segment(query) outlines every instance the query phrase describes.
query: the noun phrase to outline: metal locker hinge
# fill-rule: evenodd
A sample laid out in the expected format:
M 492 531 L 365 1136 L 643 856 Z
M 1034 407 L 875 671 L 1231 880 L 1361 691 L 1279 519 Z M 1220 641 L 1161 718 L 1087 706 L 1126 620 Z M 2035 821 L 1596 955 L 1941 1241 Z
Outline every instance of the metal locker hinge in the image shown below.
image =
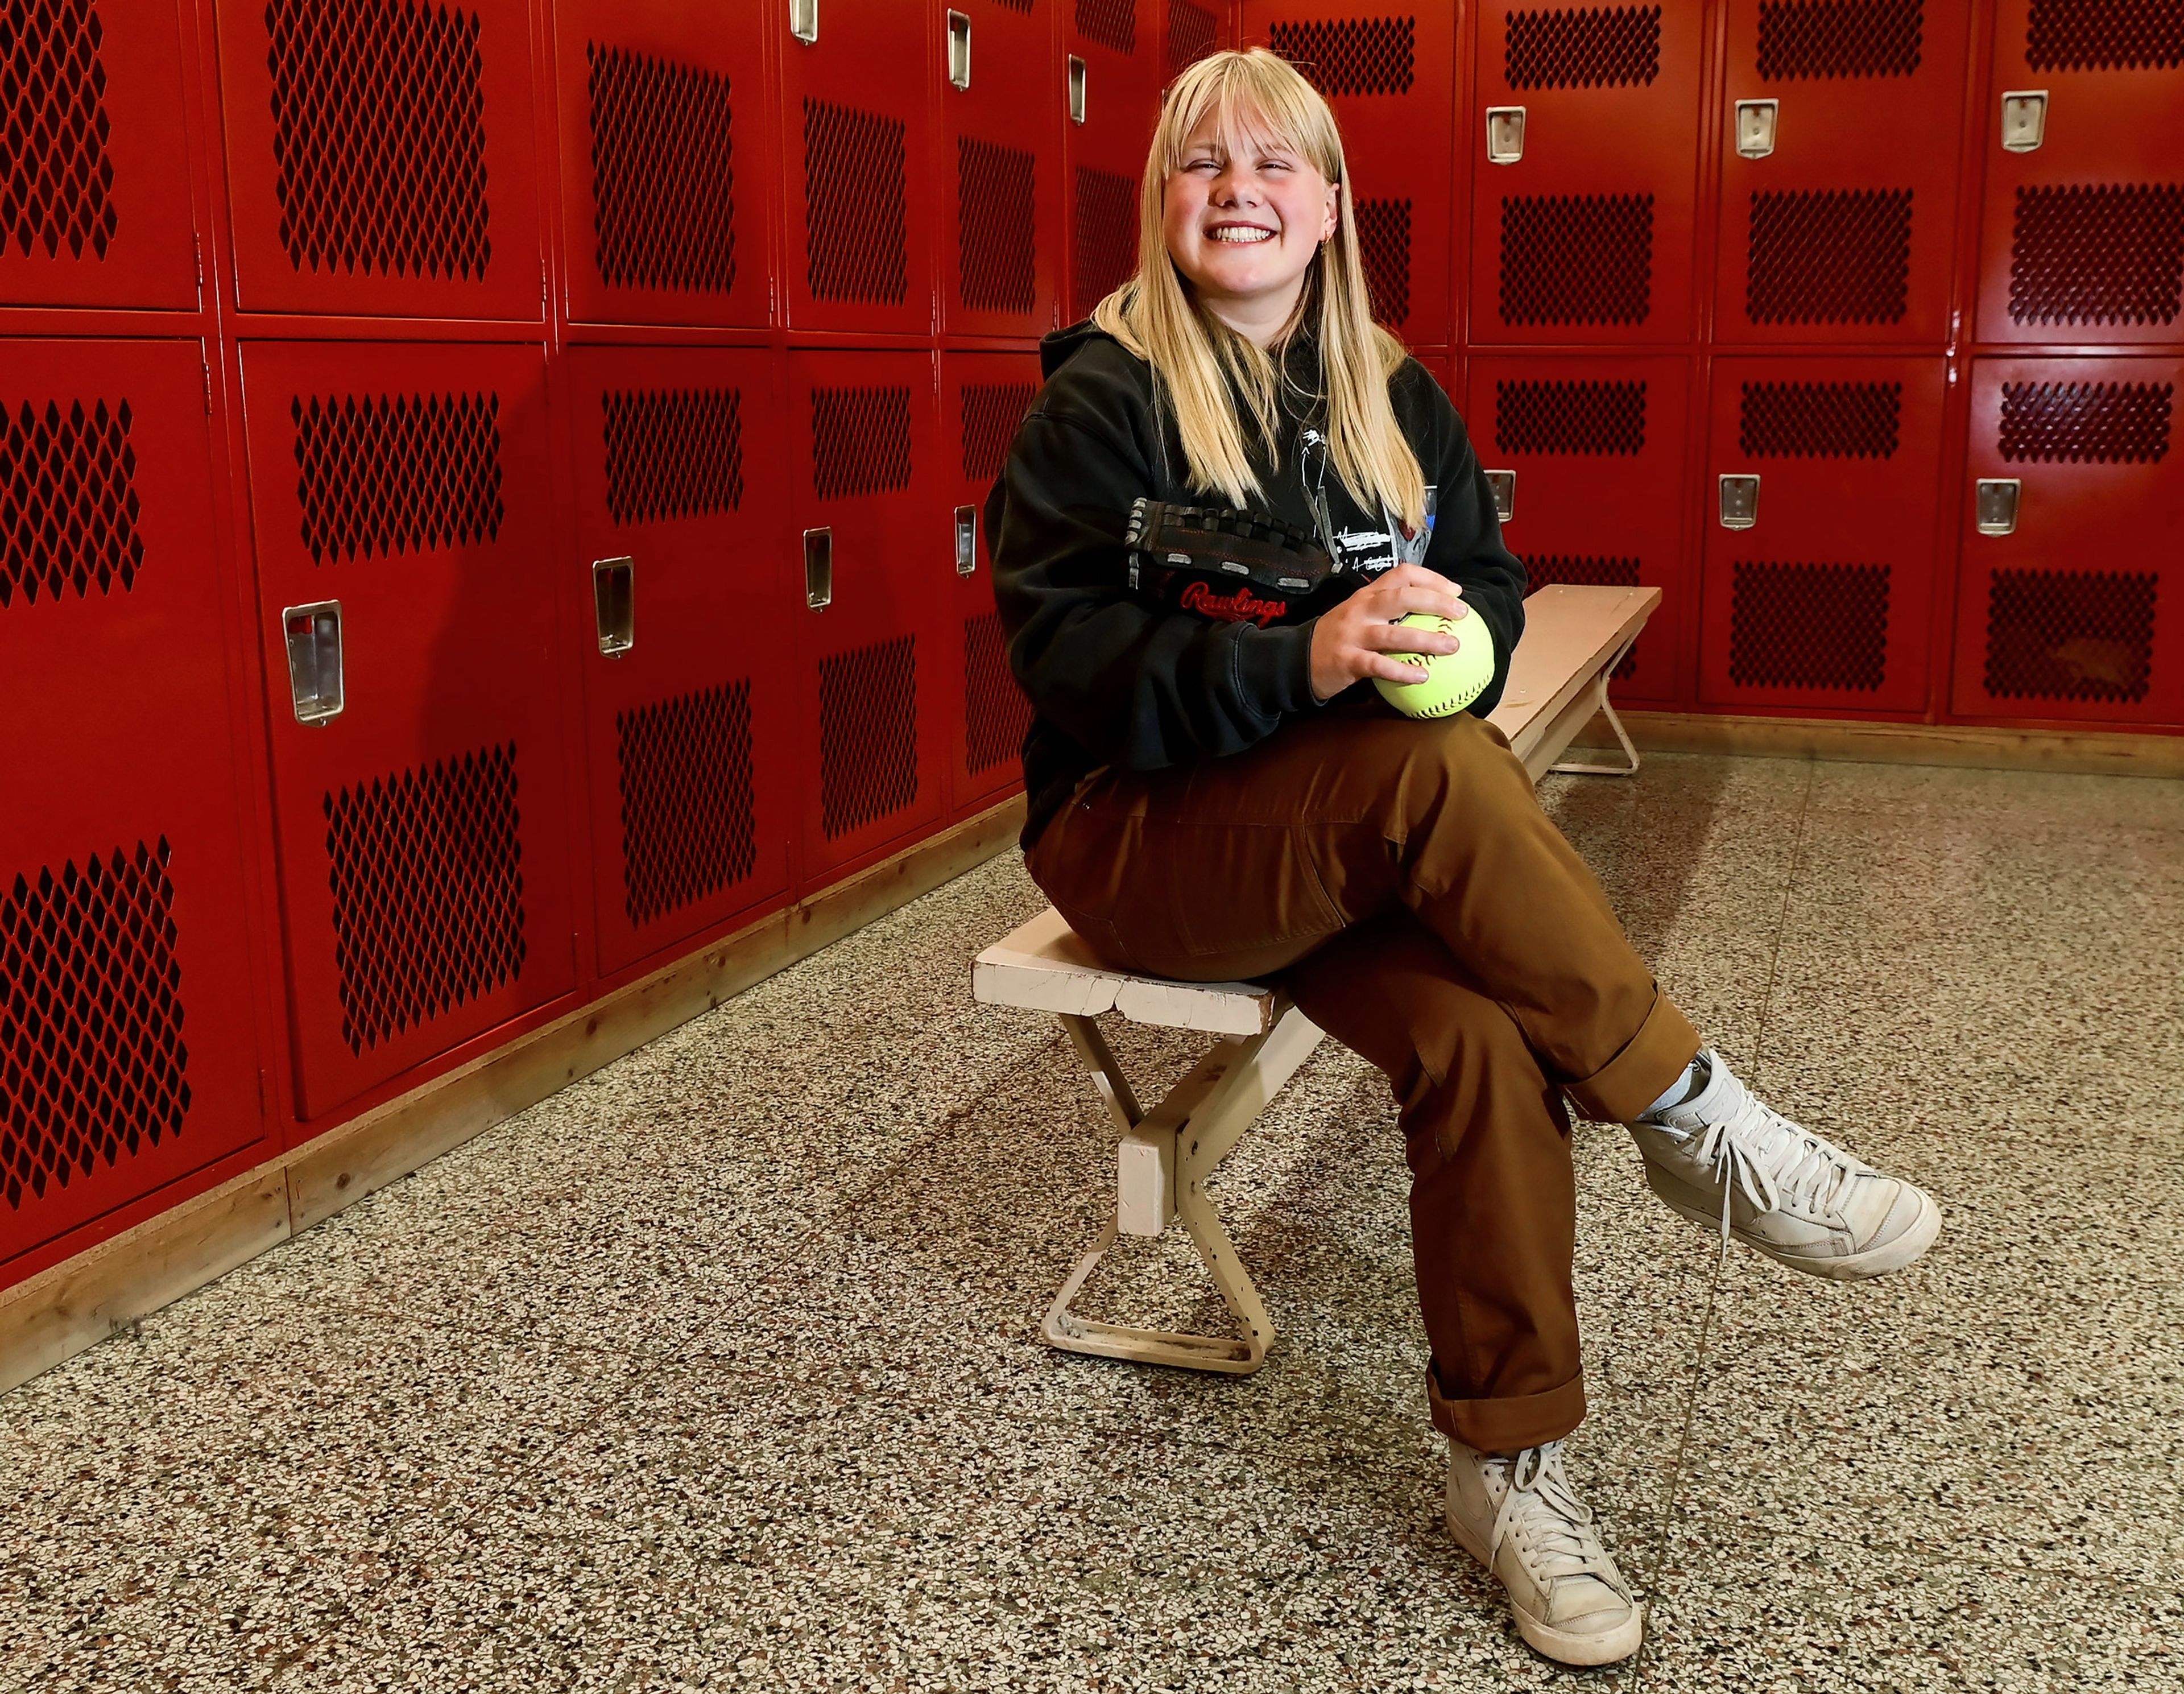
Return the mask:
M 2021 487 L 2021 479 L 1978 479 L 1975 488 L 1975 532 L 1987 536 L 2000 536 L 2013 533 L 2017 522 Z
M 2038 149 L 2042 145 L 2048 92 L 2043 91 L 2005 91 L 2002 97 L 2002 148 L 2010 152 L 2026 153 Z
M 971 86 L 972 22 L 966 14 L 951 9 L 946 13 L 947 43 L 946 65 L 948 80 L 958 90 L 968 90 Z
M 1779 106 L 1777 99 L 1742 99 L 1735 105 L 1736 148 L 1740 155 L 1751 159 L 1769 156 L 1775 149 Z
M 1511 469 L 1488 469 L 1484 474 L 1492 493 L 1498 520 L 1506 524 L 1513 520 L 1514 492 L 1517 472 Z
M 1719 522 L 1724 528 L 1748 529 L 1755 526 L 1760 479 L 1757 475 L 1723 475 L 1719 477 Z
M 961 505 L 954 510 L 955 566 L 957 575 L 967 577 L 975 573 L 977 557 L 978 510 L 973 505 Z
M 818 38 L 818 0 L 788 0 L 791 31 L 797 40 L 808 44 L 815 43 Z
M 1067 106 L 1070 122 L 1082 125 L 1086 120 L 1087 97 L 1087 71 L 1085 61 L 1078 56 L 1070 55 L 1067 59 Z
M 344 707 L 339 602 L 330 601 L 285 608 L 281 614 L 287 655 L 294 713 L 299 724 L 323 724 L 341 713 Z
M 816 610 L 823 610 L 832 603 L 832 543 L 831 528 L 806 529 L 803 533 L 804 556 L 807 608 Z
M 593 571 L 597 637 L 599 653 L 610 658 L 619 656 L 633 647 L 633 558 L 623 556 L 594 561 Z
M 1518 162 L 1523 156 L 1527 109 L 1520 106 L 1490 107 L 1485 112 L 1487 157 L 1490 164 L 1509 164 Z

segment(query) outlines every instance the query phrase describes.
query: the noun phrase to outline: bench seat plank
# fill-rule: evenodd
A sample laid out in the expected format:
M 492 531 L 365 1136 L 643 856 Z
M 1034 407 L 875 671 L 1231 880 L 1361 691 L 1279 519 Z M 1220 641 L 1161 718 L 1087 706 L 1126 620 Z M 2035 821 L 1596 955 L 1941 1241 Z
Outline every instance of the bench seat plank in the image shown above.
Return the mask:
M 1626 588 L 1552 583 L 1536 591 L 1524 601 L 1528 626 L 1513 656 L 1502 700 L 1488 718 L 1505 735 L 1535 782 L 1584 724 L 1563 720 L 1580 712 L 1588 719 L 1597 707 L 1589 694 L 1604 667 L 1639 631 L 1663 598 L 1658 587 Z
M 1189 984 L 1126 974 L 1102 968 L 1056 910 L 1048 909 L 978 955 L 972 973 L 974 997 L 978 1001 L 1088 1017 L 1112 1010 L 1136 1023 L 1233 1036 L 1257 1035 L 1273 1028 L 1286 1006 L 1285 997 L 1267 986 L 1244 983 Z

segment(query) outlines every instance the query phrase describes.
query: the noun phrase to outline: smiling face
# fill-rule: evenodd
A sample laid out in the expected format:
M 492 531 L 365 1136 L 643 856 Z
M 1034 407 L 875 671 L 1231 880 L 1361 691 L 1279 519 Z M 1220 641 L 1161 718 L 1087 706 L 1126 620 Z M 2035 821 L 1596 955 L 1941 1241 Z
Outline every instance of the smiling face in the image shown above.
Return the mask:
M 1163 223 L 1167 249 L 1205 309 L 1263 347 L 1288 321 L 1312 259 L 1336 227 L 1338 191 L 1305 156 L 1260 125 L 1238 120 L 1224 137 L 1217 105 L 1213 105 L 1192 131 L 1163 184 Z

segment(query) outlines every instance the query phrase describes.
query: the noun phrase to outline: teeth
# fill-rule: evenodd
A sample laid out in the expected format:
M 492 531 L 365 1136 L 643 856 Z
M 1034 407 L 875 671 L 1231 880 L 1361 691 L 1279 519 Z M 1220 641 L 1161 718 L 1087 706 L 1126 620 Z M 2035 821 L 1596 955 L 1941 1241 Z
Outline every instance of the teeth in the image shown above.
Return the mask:
M 1232 226 L 1214 230 L 1212 233 L 1212 240 L 1237 244 L 1254 244 L 1273 239 L 1273 231 L 1263 230 Z

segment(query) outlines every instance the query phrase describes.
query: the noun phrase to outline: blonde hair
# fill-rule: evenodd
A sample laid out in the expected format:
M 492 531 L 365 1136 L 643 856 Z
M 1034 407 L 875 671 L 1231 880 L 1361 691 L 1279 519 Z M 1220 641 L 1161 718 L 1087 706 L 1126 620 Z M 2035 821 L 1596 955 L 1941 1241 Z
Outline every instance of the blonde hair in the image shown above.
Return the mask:
M 1185 143 L 1210 109 L 1217 110 L 1223 137 L 1237 137 L 1240 118 L 1295 149 L 1338 189 L 1336 231 L 1310 262 L 1294 315 L 1273 343 L 1279 351 L 1306 321 L 1315 322 L 1326 396 L 1329 459 L 1348 492 L 1368 511 L 1377 504 L 1414 529 L 1424 523 L 1424 480 L 1415 454 L 1401 434 L 1388 393 L 1388 381 L 1408 356 L 1401 343 L 1373 322 L 1339 127 L 1327 102 L 1291 65 L 1265 48 L 1219 51 L 1185 70 L 1167 91 L 1140 185 L 1139 263 L 1134 276 L 1097 304 L 1092 321 L 1154 369 L 1156 393 L 1173 411 L 1192 485 L 1243 505 L 1264 489 L 1246 452 L 1230 382 L 1248 404 L 1270 456 L 1275 442 L 1277 383 L 1289 379 L 1268 353 L 1198 307 L 1167 248 L 1164 232 L 1165 179 L 1182 164 Z

